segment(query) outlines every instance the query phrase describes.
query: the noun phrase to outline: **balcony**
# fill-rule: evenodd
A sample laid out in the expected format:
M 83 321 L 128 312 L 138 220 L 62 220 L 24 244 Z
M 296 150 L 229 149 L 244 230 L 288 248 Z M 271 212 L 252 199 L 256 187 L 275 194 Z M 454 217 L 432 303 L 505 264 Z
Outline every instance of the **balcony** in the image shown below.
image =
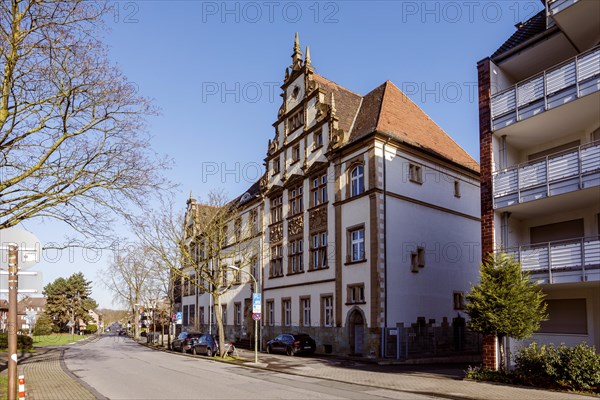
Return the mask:
M 555 15 L 561 11 L 578 2 L 578 0 L 548 0 L 547 5 L 547 13 L 550 15 Z
M 600 91 L 600 47 L 596 47 L 590 51 L 579 55 L 569 60 L 515 85 L 492 96 L 491 103 L 492 129 L 496 131 L 550 110 L 554 109 L 595 92 Z M 593 112 L 597 114 L 597 109 Z
M 596 281 L 600 281 L 600 237 L 582 238 L 528 245 L 507 249 L 506 253 L 512 256 L 521 263 L 522 270 L 530 272 L 532 278 L 543 283 L 566 283 Z
M 568 150 L 550 155 L 540 159 L 527 162 L 493 174 L 493 188 L 494 208 L 501 208 L 584 189 L 600 186 L 600 140 L 592 143 L 584 145 Z
M 598 27 L 600 23 L 600 3 L 596 0 L 548 0 L 546 6 L 546 14 L 549 20 L 557 24 L 572 43 L 580 49 L 584 50 L 592 46 L 598 42 L 600 31 Z

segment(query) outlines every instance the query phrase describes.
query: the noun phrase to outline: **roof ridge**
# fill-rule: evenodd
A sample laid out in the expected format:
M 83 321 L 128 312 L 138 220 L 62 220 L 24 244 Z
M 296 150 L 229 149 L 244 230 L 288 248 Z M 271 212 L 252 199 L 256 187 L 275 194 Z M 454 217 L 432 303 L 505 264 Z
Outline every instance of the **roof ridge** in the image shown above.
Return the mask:
M 478 164 L 474 157 L 469 154 L 469 152 L 464 149 L 461 145 L 457 143 L 451 135 L 450 135 L 432 118 L 416 103 L 401 90 L 393 82 L 387 81 L 395 88 L 407 99 L 421 112 L 445 135 L 460 149 L 465 152 L 468 157 L 476 163 Z
M 380 107 L 378 111 L 376 129 L 378 131 L 382 130 L 380 128 L 380 127 L 382 112 L 384 110 L 384 106 L 386 98 L 387 90 L 390 83 L 394 84 L 389 80 L 387 80 L 377 88 L 384 86 L 383 87 L 383 92 L 381 98 L 381 102 Z

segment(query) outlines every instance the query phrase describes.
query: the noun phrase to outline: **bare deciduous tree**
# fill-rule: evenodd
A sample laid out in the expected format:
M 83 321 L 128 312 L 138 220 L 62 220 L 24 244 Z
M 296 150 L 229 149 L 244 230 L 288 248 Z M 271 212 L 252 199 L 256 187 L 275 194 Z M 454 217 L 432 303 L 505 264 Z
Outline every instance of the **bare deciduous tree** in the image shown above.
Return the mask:
M 108 228 L 115 212 L 121 213 L 132 205 L 140 205 L 148 195 L 166 184 L 159 172 L 170 164 L 150 150 L 149 136 L 144 134 L 144 117 L 156 113 L 152 106 L 108 59 L 106 49 L 101 40 L 103 30 L 102 19 L 108 8 L 105 1 L 8 0 L 0 2 L 0 65 L 2 72 L 0 91 L 0 230 L 31 218 L 53 218 L 63 221 L 79 232 L 87 234 L 98 234 Z
M 137 318 L 137 311 L 142 304 L 149 287 L 152 283 L 154 270 L 152 264 L 154 260 L 149 256 L 147 250 L 142 246 L 132 244 L 124 249 L 116 253 L 112 262 L 99 276 L 103 284 L 116 295 L 116 300 L 130 310 L 134 316 L 134 337 L 139 338 L 139 330 Z
M 134 223 L 134 230 L 145 247 L 154 253 L 169 270 L 172 281 L 177 280 L 186 281 L 212 297 L 212 302 L 218 311 L 215 315 L 221 356 L 225 355 L 225 343 L 224 322 L 222 318 L 220 299 L 238 281 L 227 278 L 229 273 L 242 273 L 230 267 L 237 261 L 240 269 L 246 267 L 259 251 L 253 239 L 253 230 L 249 223 L 244 224 L 237 222 L 241 220 L 240 209 L 235 202 L 228 202 L 224 192 L 210 192 L 206 202 L 194 204 L 193 210 L 187 221 L 175 212 L 172 203 L 165 203 L 160 210 Z

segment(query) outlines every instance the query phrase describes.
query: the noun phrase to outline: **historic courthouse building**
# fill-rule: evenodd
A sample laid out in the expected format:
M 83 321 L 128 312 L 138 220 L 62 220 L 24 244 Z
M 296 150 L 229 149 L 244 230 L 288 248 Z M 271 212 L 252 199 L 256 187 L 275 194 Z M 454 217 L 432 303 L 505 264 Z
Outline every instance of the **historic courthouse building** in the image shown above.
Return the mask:
M 303 56 L 296 36 L 290 67 L 285 72 L 281 106 L 274 124 L 275 134 L 268 144 L 264 177 L 239 199 L 242 217 L 228 231 L 235 232 L 241 224 L 251 224 L 256 251 L 253 257 L 241 257 L 238 266 L 258 276 L 262 296 L 262 339 L 267 340 L 282 332 L 304 332 L 315 338 L 319 351 L 378 357 L 385 353 L 382 328 L 412 323 L 447 324 L 464 317 L 464 295 L 477 280 L 481 256 L 480 239 L 479 170 L 478 163 L 460 147 L 415 104 L 392 83 L 388 81 L 362 97 L 317 74 L 311 62 L 309 48 Z M 241 282 L 224 295 L 222 302 L 228 333 L 233 340 L 251 336 L 250 285 L 243 284 L 248 278 L 233 277 Z M 211 308 L 208 296 L 188 287 L 181 299 L 187 325 L 203 329 L 214 319 L 207 310 Z M 199 205 L 192 198 L 188 203 L 188 217 Z

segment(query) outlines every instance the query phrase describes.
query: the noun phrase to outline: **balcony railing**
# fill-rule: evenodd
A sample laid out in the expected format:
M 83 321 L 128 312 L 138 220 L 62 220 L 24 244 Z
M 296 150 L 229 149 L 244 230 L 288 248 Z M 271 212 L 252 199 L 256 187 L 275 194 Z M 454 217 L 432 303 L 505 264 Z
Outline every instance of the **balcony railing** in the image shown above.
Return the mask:
M 600 140 L 568 150 L 550 155 L 540 159 L 531 161 L 494 173 L 493 178 L 494 208 L 500 208 L 596 186 L 600 186 Z
M 587 281 L 592 279 L 596 280 L 600 278 L 600 238 L 596 237 L 581 238 L 536 244 L 507 249 L 506 253 L 512 256 L 521 263 L 522 270 L 530 272 L 534 278 L 540 278 L 538 274 L 544 274 L 548 283 Z
M 600 90 L 600 47 L 596 47 L 569 60 L 494 95 L 491 99 L 492 130 L 497 130 L 574 100 Z

